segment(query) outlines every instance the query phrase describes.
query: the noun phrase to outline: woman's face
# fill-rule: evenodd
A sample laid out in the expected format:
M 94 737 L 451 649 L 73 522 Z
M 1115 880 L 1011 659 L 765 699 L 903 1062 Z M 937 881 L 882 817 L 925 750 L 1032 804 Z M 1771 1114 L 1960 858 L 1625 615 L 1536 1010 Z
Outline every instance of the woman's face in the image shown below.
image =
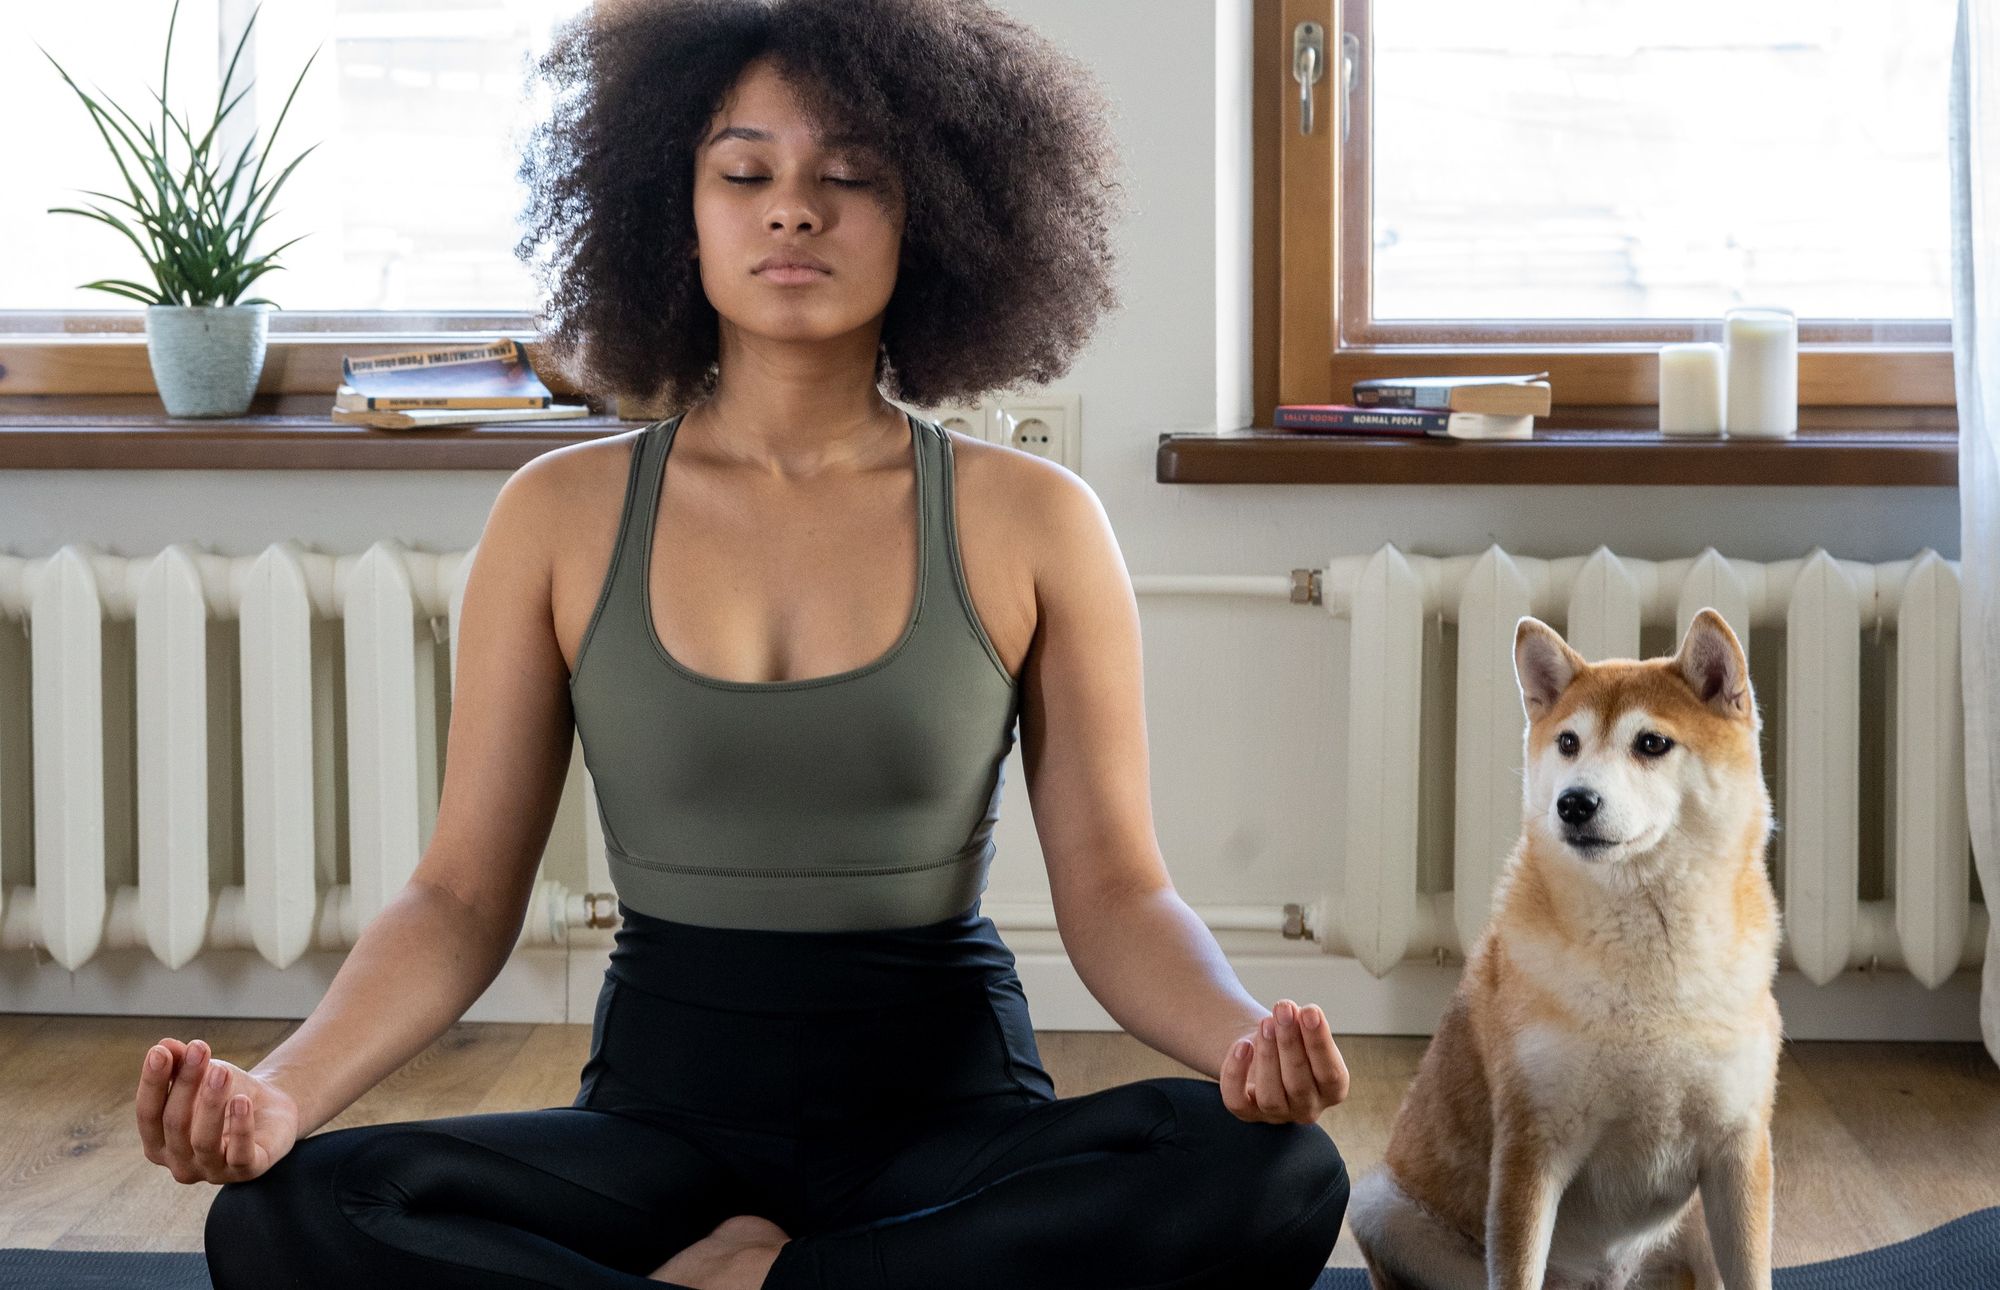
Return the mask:
M 814 137 L 815 127 L 767 59 L 751 62 L 724 100 L 695 156 L 694 206 L 701 284 L 724 323 L 770 339 L 820 341 L 867 329 L 871 353 L 879 336 L 879 321 L 895 285 L 905 210 L 894 173 L 865 150 Z M 766 256 L 799 251 L 827 266 L 825 271 L 791 276 L 758 268 Z

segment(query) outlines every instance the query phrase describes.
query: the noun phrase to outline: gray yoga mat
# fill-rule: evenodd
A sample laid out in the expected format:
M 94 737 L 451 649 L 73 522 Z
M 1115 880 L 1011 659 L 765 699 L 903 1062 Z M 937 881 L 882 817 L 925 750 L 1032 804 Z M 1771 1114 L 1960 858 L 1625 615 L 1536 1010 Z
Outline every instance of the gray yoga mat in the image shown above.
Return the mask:
M 1773 1290 L 1910 1290 L 1916 1286 L 1972 1290 L 1977 1287 L 2000 1287 L 2000 1206 L 1980 1210 L 1899 1243 L 1837 1259 L 1776 1269 Z M 150 1253 L 67 1251 L 9 1248 L 0 1250 L 0 1287 L 21 1290 L 212 1290 L 201 1253 L 169 1252 Z M 1368 1290 L 1367 1277 L 1361 1268 L 1329 1268 L 1313 1290 Z

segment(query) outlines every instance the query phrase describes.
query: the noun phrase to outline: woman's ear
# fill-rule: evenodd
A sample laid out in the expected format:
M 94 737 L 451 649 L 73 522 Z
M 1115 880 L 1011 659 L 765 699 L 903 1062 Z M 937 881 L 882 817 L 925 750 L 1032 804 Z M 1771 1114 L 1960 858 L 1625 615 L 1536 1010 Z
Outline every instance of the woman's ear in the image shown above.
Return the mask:
M 1553 628 L 1531 616 L 1524 616 L 1517 623 L 1514 651 L 1515 669 L 1525 712 L 1531 722 L 1549 709 L 1587 662 L 1570 647 Z

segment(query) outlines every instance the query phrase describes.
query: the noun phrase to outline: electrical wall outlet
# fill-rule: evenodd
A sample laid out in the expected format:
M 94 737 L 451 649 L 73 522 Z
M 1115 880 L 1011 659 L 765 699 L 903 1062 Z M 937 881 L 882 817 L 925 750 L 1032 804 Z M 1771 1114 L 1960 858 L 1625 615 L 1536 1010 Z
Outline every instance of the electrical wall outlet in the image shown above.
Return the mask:
M 921 417 L 939 423 L 943 428 L 976 438 L 989 439 L 987 409 L 981 401 L 968 404 L 948 404 L 925 410 L 918 410 Z
M 1015 395 L 1002 392 L 964 404 L 944 404 L 925 409 L 915 409 L 921 417 L 939 423 L 944 428 L 1056 461 L 1074 473 L 1081 473 L 1080 395 L 1055 392 Z
M 995 442 L 1054 461 L 1076 474 L 1081 474 L 1080 395 L 1051 392 L 1037 395 L 1011 396 L 1001 395 L 987 401 L 988 438 Z

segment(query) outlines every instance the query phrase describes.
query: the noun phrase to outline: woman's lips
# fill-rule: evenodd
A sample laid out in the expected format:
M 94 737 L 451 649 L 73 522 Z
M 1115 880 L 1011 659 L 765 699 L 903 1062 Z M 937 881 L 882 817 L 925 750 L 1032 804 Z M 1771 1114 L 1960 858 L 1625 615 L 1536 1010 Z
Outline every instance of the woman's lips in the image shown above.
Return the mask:
M 826 271 L 803 266 L 775 266 L 759 271 L 759 276 L 774 283 L 785 285 L 810 283 L 828 277 Z

